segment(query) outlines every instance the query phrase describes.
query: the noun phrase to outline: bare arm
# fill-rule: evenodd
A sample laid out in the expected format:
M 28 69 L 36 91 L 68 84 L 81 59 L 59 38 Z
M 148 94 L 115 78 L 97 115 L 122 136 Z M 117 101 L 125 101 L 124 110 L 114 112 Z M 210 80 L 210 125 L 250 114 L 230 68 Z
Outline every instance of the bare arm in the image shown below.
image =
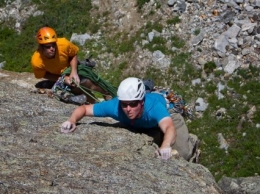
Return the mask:
M 175 143 L 176 139 L 176 132 L 172 119 L 169 117 L 165 117 L 159 122 L 159 126 L 162 131 L 164 134 L 164 138 L 162 143 L 158 151 L 157 149 L 155 153 L 159 156 L 164 160 L 168 160 L 172 155 L 171 151 L 172 151 L 171 145 L 172 145 Z
M 71 68 L 71 72 L 76 72 L 77 74 L 77 69 L 78 59 L 76 54 L 75 56 L 69 59 L 69 61 Z
M 78 85 L 80 81 L 77 70 L 78 60 L 77 55 L 73 56 L 75 57 L 70 58 L 70 59 L 69 63 L 70 61 L 71 70 L 70 77 L 69 75 L 70 80 L 71 82 L 73 78 L 74 80 Z
M 69 119 L 70 122 L 75 123 L 82 119 L 85 116 L 93 116 L 93 106 L 92 104 L 90 105 L 83 105 L 76 108 L 73 112 Z
M 164 148 L 169 147 L 175 143 L 176 139 L 176 132 L 172 119 L 169 117 L 167 117 L 163 119 L 159 122 L 159 126 L 162 131 L 164 134 L 164 138 L 162 144 L 160 148 Z
M 78 107 L 73 111 L 73 112 L 69 119 L 62 124 L 61 128 L 61 132 L 65 133 L 69 133 L 75 131 L 76 127 L 76 123 L 80 120 L 85 116 L 94 116 L 93 113 L 93 105 L 83 105 Z

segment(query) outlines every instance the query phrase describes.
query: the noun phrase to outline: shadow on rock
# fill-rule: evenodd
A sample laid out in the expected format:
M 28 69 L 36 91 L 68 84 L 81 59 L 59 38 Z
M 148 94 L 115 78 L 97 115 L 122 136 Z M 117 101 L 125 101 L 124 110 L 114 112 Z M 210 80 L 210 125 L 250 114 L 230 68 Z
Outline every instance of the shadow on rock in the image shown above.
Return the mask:
M 93 122 L 89 124 L 93 124 L 105 127 L 122 128 L 128 130 L 130 132 L 134 133 L 145 134 L 153 138 L 153 142 L 159 146 L 160 146 L 163 140 L 163 133 L 159 128 L 155 128 L 157 127 L 147 130 L 149 129 L 137 129 L 131 128 L 119 122 L 111 124 L 110 123 L 98 122 Z
M 38 88 L 51 89 L 55 83 L 55 81 L 45 80 L 43 80 L 35 84 L 35 87 Z

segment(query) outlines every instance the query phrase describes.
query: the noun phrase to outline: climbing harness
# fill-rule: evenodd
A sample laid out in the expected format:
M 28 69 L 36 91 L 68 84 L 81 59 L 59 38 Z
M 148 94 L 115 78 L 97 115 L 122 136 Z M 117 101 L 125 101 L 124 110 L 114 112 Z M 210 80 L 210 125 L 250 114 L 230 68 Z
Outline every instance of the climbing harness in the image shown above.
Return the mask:
M 76 96 L 71 93 L 70 91 L 70 87 L 66 85 L 65 85 L 64 81 L 65 75 L 63 75 L 63 76 L 59 78 L 53 86 L 49 94 L 47 95 L 50 97 L 54 97 L 58 100 L 68 103 L 71 103 L 79 105 L 85 104 L 87 100 L 85 95 L 80 95 Z
M 65 76 L 69 75 L 71 71 L 71 67 L 68 67 L 62 74 L 62 75 L 57 81 L 52 88 L 51 91 L 50 97 L 54 97 L 59 100 L 68 103 L 72 103 L 80 105 L 86 103 L 87 99 L 86 98 L 86 94 L 96 100 L 94 101 L 100 102 L 100 100 L 94 96 L 89 93 L 92 92 L 98 93 L 104 96 L 108 94 L 103 94 L 99 92 L 85 87 L 80 84 L 77 84 L 73 79 L 72 82 L 80 89 L 81 89 L 84 94 L 76 96 L 71 92 L 71 88 L 64 83 L 65 79 Z M 115 97 L 116 95 L 117 88 L 111 85 L 111 84 L 104 80 L 94 72 L 93 68 L 96 64 L 94 62 L 89 60 L 90 59 L 86 59 L 84 63 L 80 62 L 79 61 L 78 69 L 77 67 L 79 77 L 88 79 L 94 82 L 98 85 L 104 90 L 108 92 L 112 97 Z

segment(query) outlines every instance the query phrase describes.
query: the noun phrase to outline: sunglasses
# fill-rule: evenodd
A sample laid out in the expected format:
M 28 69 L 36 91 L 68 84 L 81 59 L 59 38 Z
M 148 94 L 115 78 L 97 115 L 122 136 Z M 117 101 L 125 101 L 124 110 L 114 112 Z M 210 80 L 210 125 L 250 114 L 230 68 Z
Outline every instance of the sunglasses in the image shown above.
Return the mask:
M 132 109 L 133 108 L 137 107 L 140 101 L 136 101 L 126 102 L 120 101 L 120 103 L 123 108 L 127 108 L 129 105 Z
M 52 46 L 52 48 L 56 48 L 56 44 L 52 44 L 50 45 L 44 45 L 42 46 L 46 49 L 50 49 Z

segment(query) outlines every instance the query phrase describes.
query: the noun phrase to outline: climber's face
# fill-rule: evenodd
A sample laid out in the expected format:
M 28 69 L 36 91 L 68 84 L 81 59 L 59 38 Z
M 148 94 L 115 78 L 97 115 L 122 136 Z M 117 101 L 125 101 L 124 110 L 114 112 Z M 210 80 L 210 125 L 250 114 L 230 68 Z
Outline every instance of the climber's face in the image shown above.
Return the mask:
M 43 51 L 44 56 L 47 58 L 53 58 L 55 57 L 56 49 L 56 43 L 50 43 L 42 45 Z

